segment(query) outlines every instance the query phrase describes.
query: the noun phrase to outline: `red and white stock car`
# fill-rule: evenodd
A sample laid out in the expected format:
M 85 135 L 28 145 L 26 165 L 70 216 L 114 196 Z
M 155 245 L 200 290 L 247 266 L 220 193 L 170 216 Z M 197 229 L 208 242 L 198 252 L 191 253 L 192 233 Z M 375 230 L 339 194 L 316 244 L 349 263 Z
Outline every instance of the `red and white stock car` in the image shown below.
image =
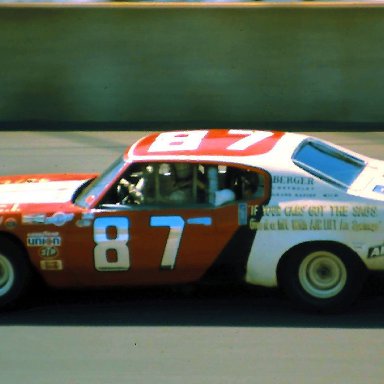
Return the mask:
M 294 302 L 309 309 L 331 311 L 343 309 L 358 297 L 367 271 L 384 269 L 384 162 L 368 158 L 314 138 L 291 133 L 244 130 L 194 130 L 186 131 L 155 133 L 136 142 L 101 175 L 79 174 L 4 176 L 0 178 L 0 304 L 5 305 L 13 302 L 24 292 L 34 274 L 40 275 L 47 285 L 55 287 L 100 287 L 198 283 L 206 282 L 227 283 L 242 282 L 269 287 L 281 287 Z

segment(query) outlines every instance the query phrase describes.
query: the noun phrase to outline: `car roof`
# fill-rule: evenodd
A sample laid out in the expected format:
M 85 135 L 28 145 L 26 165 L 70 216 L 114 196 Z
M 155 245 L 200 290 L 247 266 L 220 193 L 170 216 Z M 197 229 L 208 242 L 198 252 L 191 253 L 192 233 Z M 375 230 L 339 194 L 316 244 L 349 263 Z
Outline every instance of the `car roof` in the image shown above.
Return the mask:
M 192 130 L 157 132 L 144 137 L 128 148 L 125 154 L 126 161 L 142 161 L 171 160 L 188 161 L 215 161 L 220 160 L 230 162 L 238 162 L 246 164 L 254 163 L 250 159 L 246 160 L 247 157 L 270 159 L 276 161 L 276 156 L 282 157 L 282 151 L 290 158 L 297 146 L 306 136 L 290 133 L 278 131 L 244 130 L 242 129 L 209 129 L 205 130 Z

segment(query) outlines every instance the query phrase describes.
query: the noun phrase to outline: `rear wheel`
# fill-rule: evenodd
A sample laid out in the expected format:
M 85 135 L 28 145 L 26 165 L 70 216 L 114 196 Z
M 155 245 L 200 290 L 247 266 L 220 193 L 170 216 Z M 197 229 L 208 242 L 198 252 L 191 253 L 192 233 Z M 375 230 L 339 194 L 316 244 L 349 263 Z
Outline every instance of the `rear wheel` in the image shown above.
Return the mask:
M 279 282 L 283 289 L 292 300 L 298 305 L 307 309 L 329 312 L 341 311 L 347 307 L 356 299 L 360 292 L 365 279 L 365 270 L 360 260 L 351 252 L 340 247 L 323 246 L 320 248 L 310 248 L 306 247 L 288 255 L 283 261 L 279 269 Z
M 30 280 L 31 273 L 28 261 L 19 247 L 9 239 L 5 238 L 0 238 L 0 307 L 10 304 L 20 297 L 27 287 Z

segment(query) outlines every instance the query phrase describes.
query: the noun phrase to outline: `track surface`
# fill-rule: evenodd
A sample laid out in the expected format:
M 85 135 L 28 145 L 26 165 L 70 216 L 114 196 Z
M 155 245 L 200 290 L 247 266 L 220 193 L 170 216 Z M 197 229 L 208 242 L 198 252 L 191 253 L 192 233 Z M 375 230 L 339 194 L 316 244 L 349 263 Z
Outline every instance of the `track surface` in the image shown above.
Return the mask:
M 204 290 L 191 295 L 166 289 L 135 290 L 127 292 L 49 292 L 39 289 L 16 309 L 10 312 L 0 313 L 0 382 L 10 384 L 87 384 L 112 383 L 201 384 L 284 383 L 382 384 L 384 375 L 382 360 L 384 349 L 384 290 L 381 280 L 375 280 L 368 286 L 361 299 L 348 313 L 335 316 L 321 316 L 297 312 L 277 293 L 259 289 L 253 291 L 233 290 Z M 0 132 L 0 174 L 47 172 L 85 172 L 102 170 L 129 144 L 145 133 L 141 132 L 113 132 L 109 133 L 75 132 L 68 133 L 52 132 Z M 320 133 L 316 135 L 374 157 L 383 159 L 384 133 Z

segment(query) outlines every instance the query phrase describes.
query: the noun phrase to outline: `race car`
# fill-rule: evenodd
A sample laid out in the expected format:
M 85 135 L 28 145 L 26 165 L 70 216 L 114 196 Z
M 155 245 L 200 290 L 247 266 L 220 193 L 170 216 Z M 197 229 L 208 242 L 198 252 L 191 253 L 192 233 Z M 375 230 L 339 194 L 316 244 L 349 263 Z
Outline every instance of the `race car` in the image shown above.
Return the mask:
M 38 276 L 49 286 L 60 288 L 87 288 L 198 284 L 245 284 L 281 288 L 296 305 L 314 311 L 338 311 L 347 308 L 359 295 L 368 271 L 384 270 L 384 240 L 383 235 L 384 209 L 384 162 L 366 157 L 315 138 L 296 133 L 226 129 L 171 131 L 150 134 L 131 146 L 102 174 L 51 174 L 4 176 L 0 177 L 0 305 L 4 307 L 15 303 L 27 290 L 33 276 Z

